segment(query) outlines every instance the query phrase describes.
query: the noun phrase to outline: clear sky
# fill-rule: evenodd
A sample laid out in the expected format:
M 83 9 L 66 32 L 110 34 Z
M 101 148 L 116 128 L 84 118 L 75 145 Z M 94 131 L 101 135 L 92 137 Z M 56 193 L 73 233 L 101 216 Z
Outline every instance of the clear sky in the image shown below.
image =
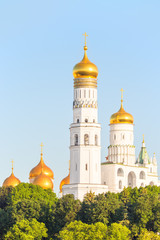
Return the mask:
M 44 143 L 44 159 L 47 165 L 53 169 L 55 176 L 54 184 L 56 193 L 58 193 L 59 184 L 62 178 L 68 175 L 69 149 L 69 127 L 72 122 L 73 80 L 72 70 L 74 65 L 82 59 L 83 53 L 84 38 L 82 34 L 86 31 L 89 36 L 87 42 L 89 59 L 98 66 L 99 71 L 98 82 L 99 121 L 102 127 L 102 161 L 104 161 L 109 143 L 109 120 L 112 113 L 118 111 L 120 104 L 120 89 L 124 87 L 124 109 L 134 116 L 136 156 L 140 151 L 143 133 L 148 152 L 151 157 L 155 151 L 157 158 L 160 172 L 160 93 L 160 30 L 159 26 L 160 20 L 160 1 L 140 0 L 129 1 L 121 0 L 93 0 L 71 0 L 66 1 L 42 0 L 15 0 L 0 0 L 0 7 L 0 164 L 0 186 L 11 173 L 11 159 L 15 161 L 15 175 L 22 181 L 27 182 L 30 170 L 39 163 L 40 155 L 40 142 Z

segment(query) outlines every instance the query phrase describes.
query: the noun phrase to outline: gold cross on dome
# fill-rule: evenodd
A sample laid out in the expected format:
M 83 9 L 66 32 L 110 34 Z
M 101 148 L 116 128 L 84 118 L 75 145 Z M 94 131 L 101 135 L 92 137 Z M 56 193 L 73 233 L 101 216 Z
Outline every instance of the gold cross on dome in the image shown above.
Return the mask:
M 43 151 L 43 146 L 44 146 L 42 142 L 40 146 L 41 146 L 41 154 Z
M 123 102 L 123 93 L 124 91 L 122 87 L 120 91 L 121 91 L 121 99 Z
M 144 142 L 144 133 L 143 135 L 143 144 Z
M 11 163 L 12 161 L 12 174 L 13 172 L 13 165 L 14 161 L 12 159 Z
M 85 36 L 85 47 L 86 45 L 86 38 L 88 35 L 86 33 L 85 31 L 85 34 L 82 35 Z

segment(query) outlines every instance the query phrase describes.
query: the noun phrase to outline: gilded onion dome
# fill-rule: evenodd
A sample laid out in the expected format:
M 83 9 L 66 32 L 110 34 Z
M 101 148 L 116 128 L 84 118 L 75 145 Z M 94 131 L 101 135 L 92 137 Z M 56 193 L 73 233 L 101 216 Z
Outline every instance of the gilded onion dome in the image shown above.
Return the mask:
M 9 186 L 16 187 L 20 182 L 21 181 L 17 178 L 15 176 L 13 172 L 13 160 L 12 163 L 12 172 L 10 176 L 4 180 L 3 185 L 3 187 L 8 187 Z
M 63 185 L 70 184 L 70 170 L 69 168 L 69 173 L 67 177 L 66 177 L 61 181 L 60 185 L 59 189 L 60 187 L 60 193 L 62 193 L 62 189 Z
M 42 166 L 43 163 L 43 172 L 44 174 L 52 179 L 54 178 L 54 176 L 53 172 L 44 162 L 43 158 L 43 154 L 42 150 L 43 144 L 41 144 L 41 156 L 39 164 L 31 170 L 29 175 L 29 179 L 32 179 L 36 177 L 41 174 Z
M 38 174 L 37 178 L 36 176 L 33 182 L 34 185 L 38 185 L 42 187 L 44 189 L 49 189 L 53 190 L 53 183 L 50 177 L 47 176 L 43 171 L 43 162 L 41 166 L 41 172 L 39 176 Z
M 117 112 L 113 114 L 112 115 L 110 119 L 110 124 L 120 124 L 118 123 L 122 124 L 121 123 L 125 124 L 123 123 L 128 124 L 133 124 L 134 120 L 133 116 L 125 111 L 123 107 L 123 89 L 121 89 L 122 93 L 121 100 L 121 106 L 118 112 Z
M 73 70 L 74 82 L 74 86 L 75 88 L 82 87 L 97 87 L 97 81 L 96 81 L 98 74 L 98 70 L 97 66 L 90 61 L 87 56 L 87 49 L 88 49 L 86 45 L 86 32 L 85 35 L 85 41 L 84 52 L 84 56 L 81 62 L 80 62 L 74 66 Z M 87 78 L 88 80 L 85 79 Z

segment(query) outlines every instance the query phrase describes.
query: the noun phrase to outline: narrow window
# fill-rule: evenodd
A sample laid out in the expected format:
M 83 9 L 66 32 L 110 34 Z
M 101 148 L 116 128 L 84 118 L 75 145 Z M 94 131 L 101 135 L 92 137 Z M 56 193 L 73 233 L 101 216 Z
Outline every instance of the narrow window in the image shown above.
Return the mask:
M 84 98 L 86 98 L 86 90 L 84 90 Z
M 123 141 L 125 139 L 125 135 L 123 134 L 122 138 L 123 136 Z
M 88 169 L 88 165 L 86 163 L 85 165 L 85 169 L 87 172 Z
M 120 179 L 119 184 L 119 189 L 122 189 L 122 181 Z
M 114 140 L 116 140 L 116 135 L 114 133 Z
M 89 145 L 89 136 L 90 135 L 86 134 L 84 136 L 84 145 Z
M 76 91 L 76 99 L 77 97 L 77 89 Z
M 90 97 L 90 89 L 89 91 L 89 99 Z
M 94 89 L 93 91 L 93 99 L 94 97 Z
M 99 136 L 95 135 L 95 144 L 97 147 L 98 143 L 98 137 Z
M 75 170 L 77 171 L 77 164 L 76 162 Z
M 77 123 L 79 123 L 79 119 L 77 119 Z
M 74 138 L 75 144 L 76 147 L 78 144 L 78 134 L 75 134 L 75 140 Z
M 80 99 L 81 97 L 81 89 L 80 91 Z
M 88 121 L 88 119 L 85 119 L 86 124 Z
M 95 123 L 95 119 L 93 119 L 93 123 Z

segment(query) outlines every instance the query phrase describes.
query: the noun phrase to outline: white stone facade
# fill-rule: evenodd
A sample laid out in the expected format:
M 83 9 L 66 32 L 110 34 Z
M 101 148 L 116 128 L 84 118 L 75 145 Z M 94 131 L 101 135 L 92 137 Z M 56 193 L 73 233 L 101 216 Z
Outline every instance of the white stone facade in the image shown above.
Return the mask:
M 122 191 L 124 187 L 143 187 L 149 185 L 159 185 L 157 173 L 157 162 L 155 156 L 150 159 L 147 152 L 144 141 L 143 140 L 141 151 L 136 162 L 135 152 L 133 128 L 133 124 L 125 124 L 119 123 L 121 124 L 110 124 L 110 144 L 108 148 L 108 156 L 106 162 L 102 163 L 101 168 L 102 180 L 102 184 L 106 184 L 108 186 L 108 190 L 112 192 L 118 192 Z
M 94 194 L 103 193 L 110 191 L 115 193 L 122 191 L 124 187 L 143 187 L 147 185 L 159 185 L 157 173 L 157 162 L 155 156 L 150 159 L 146 150 L 144 140 L 142 146 L 139 156 L 136 161 L 134 141 L 134 131 L 133 116 L 125 111 L 123 107 L 123 88 L 122 90 L 121 107 L 119 111 L 111 116 L 110 127 L 110 144 L 108 148 L 108 156 L 105 162 L 101 164 L 101 127 L 98 121 L 97 87 L 97 80 L 95 77 L 95 67 L 91 62 L 87 60 L 87 55 L 84 55 L 84 58 L 74 70 L 75 77 L 74 81 L 73 118 L 73 122 L 70 126 L 70 184 L 63 185 L 62 190 L 62 195 L 69 194 L 73 194 L 76 199 L 83 200 L 85 194 L 91 191 L 96 193 Z M 91 78 L 87 77 L 89 72 L 93 72 Z M 77 77 L 77 71 L 83 75 Z M 88 72 L 86 72 L 86 66 L 88 66 Z M 84 49 L 86 53 L 86 45 Z M 87 76 L 84 77 L 84 72 Z
M 101 136 L 101 127 L 98 122 L 98 118 L 97 93 L 97 89 L 88 87 L 88 88 L 74 88 L 73 113 L 73 122 L 70 127 L 70 184 L 62 186 L 62 194 L 64 195 L 69 193 L 74 194 L 75 198 L 82 199 L 86 193 L 91 191 L 97 194 L 99 193 L 106 192 L 108 188 L 105 184 L 105 186 L 101 185 L 101 144 L 100 140 Z

